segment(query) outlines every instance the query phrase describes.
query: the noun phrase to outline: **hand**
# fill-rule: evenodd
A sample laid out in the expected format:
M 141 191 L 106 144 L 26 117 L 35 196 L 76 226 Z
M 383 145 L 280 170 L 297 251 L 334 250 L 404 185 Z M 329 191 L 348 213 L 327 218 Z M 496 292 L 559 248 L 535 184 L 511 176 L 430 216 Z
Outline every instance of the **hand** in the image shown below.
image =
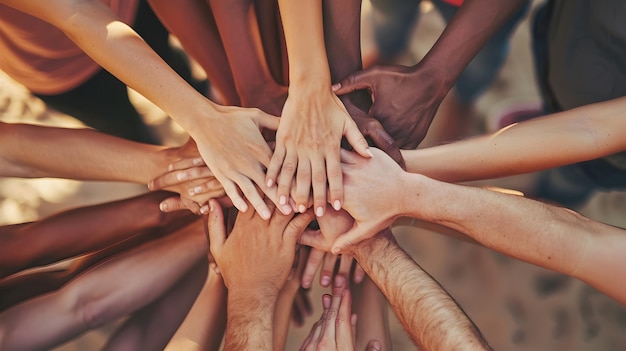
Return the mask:
M 243 107 L 257 108 L 269 114 L 278 116 L 280 115 L 286 101 L 288 92 L 288 88 L 276 83 L 273 80 L 265 85 L 262 90 L 253 90 L 254 94 L 246 94 L 240 93 Z M 266 141 L 275 141 L 276 137 L 276 130 L 265 129 L 262 133 Z
M 356 284 L 362 282 L 365 276 L 365 272 L 357 262 L 349 255 L 335 255 L 318 249 L 312 248 L 307 261 L 306 266 L 302 273 L 302 287 L 307 289 L 311 287 L 314 275 L 321 266 L 320 283 L 321 287 L 328 287 L 333 278 L 337 275 L 342 275 L 348 280 L 352 275 L 352 281 Z M 339 264 L 336 263 L 339 258 Z
M 294 260 L 297 239 L 314 217 L 311 211 L 296 216 L 282 215 L 275 210 L 269 221 L 265 221 L 256 213 L 252 211 L 238 214 L 232 231 L 227 239 L 222 210 L 216 200 L 209 200 L 210 213 L 208 223 L 208 227 L 210 239 L 210 249 L 228 289 L 242 289 L 252 294 L 257 292 L 277 294 L 286 282 Z
M 197 214 L 204 214 L 208 213 L 208 206 L 205 205 L 208 200 L 212 198 L 221 198 L 225 196 L 224 189 L 214 176 L 212 172 L 204 165 L 204 161 L 199 157 L 183 159 L 169 165 L 168 172 L 157 177 L 149 182 L 148 187 L 151 191 L 163 189 L 176 192 L 180 194 L 180 199 L 173 198 L 167 199 L 162 202 L 160 207 L 163 212 L 171 212 L 183 209 L 188 209 Z
M 198 149 L 208 167 L 219 181 L 236 208 L 243 212 L 248 209 L 248 205 L 240 193 L 248 200 L 263 219 L 269 219 L 271 214 L 270 210 L 257 190 L 257 186 L 267 195 L 270 200 L 277 204 L 276 189 L 265 187 L 265 175 L 264 170 L 269 164 L 272 152 L 261 133 L 260 128 L 277 129 L 279 118 L 268 115 L 257 109 L 219 106 L 220 117 L 217 122 L 204 126 L 197 126 L 196 130 L 188 130 L 198 145 Z M 291 206 L 283 206 L 279 209 L 286 214 L 291 212 Z
M 348 95 L 344 95 L 340 97 L 345 107 L 357 125 L 359 129 L 368 140 L 369 141 L 389 155 L 399 164 L 405 169 L 405 163 L 397 143 L 386 131 L 381 123 L 376 119 L 367 115 L 362 108 L 355 103 L 351 97 L 355 93 Z M 368 108 L 365 110 L 368 110 L 371 104 L 367 104 Z M 360 103 L 358 104 L 362 106 L 366 104 Z M 369 101 L 369 96 L 365 98 Z
M 333 87 L 337 94 L 345 94 L 360 89 L 368 89 L 371 93 L 373 104 L 370 110 L 369 114 L 381 122 L 386 131 L 391 134 L 401 148 L 416 148 L 424 138 L 439 106 L 448 91 L 442 87 L 443 83 L 428 70 L 423 68 L 418 64 L 415 68 L 402 66 L 376 66 L 353 74 L 347 77 Z
M 380 150 L 372 148 L 373 158 L 365 159 L 351 152 L 342 150 L 341 156 L 344 175 L 345 199 L 344 208 L 352 217 L 354 221 L 350 229 L 344 234 L 336 236 L 331 252 L 336 254 L 344 251 L 349 247 L 365 239 L 373 237 L 378 232 L 391 224 L 401 213 L 403 206 L 403 192 L 406 188 L 402 183 L 404 172 L 390 157 Z M 304 236 L 300 241 L 305 243 Z
M 295 201 L 298 211 L 302 212 L 306 210 L 311 187 L 313 188 L 313 205 L 317 216 L 322 216 L 326 207 L 326 182 L 328 181 L 330 200 L 334 208 L 340 208 L 343 201 L 343 188 L 339 153 L 342 136 L 346 136 L 347 140 L 357 152 L 365 157 L 369 157 L 367 143 L 341 102 L 330 90 L 313 93 L 299 89 L 291 88 L 284 107 L 276 138 L 276 147 L 267 171 L 266 181 L 268 188 L 276 183 L 278 187 L 277 194 L 281 205 L 287 205 L 292 183 L 295 175 L 296 184 Z
M 332 292 L 332 296 L 327 294 L 323 295 L 322 302 L 324 309 L 321 317 L 319 321 L 315 323 L 310 333 L 299 350 L 303 351 L 321 350 L 328 351 L 332 350 L 341 351 L 354 351 L 357 316 L 351 313 L 351 294 L 347 287 L 346 281 L 343 276 L 337 276 L 334 281 Z M 373 340 L 368 344 L 368 351 L 373 350 L 380 351 L 381 347 L 379 341 Z

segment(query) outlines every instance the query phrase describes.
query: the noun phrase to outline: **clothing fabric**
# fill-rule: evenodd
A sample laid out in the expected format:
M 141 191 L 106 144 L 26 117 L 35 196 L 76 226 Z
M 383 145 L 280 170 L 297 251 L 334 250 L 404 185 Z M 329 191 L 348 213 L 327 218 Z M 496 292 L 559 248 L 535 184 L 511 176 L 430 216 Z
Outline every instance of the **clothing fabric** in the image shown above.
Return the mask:
M 80 85 L 97 73 L 100 67 L 78 47 L 60 30 L 50 24 L 5 5 L 0 5 L 0 65 L 0 69 L 35 93 L 52 95 L 65 92 Z M 132 24 L 136 16 L 139 0 L 100 0 L 105 4 L 126 23 Z

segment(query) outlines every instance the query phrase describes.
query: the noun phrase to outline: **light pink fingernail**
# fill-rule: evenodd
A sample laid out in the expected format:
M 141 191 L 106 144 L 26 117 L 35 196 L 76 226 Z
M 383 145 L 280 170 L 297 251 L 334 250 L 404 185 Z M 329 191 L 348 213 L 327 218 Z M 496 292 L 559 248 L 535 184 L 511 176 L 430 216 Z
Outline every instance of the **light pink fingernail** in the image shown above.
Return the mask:
M 302 204 L 298 205 L 298 210 L 301 214 L 302 213 L 306 212 L 306 206 Z
M 287 202 L 286 196 L 282 195 L 281 195 L 279 199 L 279 203 L 282 205 L 285 205 Z
M 176 175 L 177 180 L 181 181 L 185 179 L 186 178 L 186 174 L 183 172 L 181 172 Z
M 324 209 L 320 206 L 321 207 L 317 207 L 316 212 L 316 216 L 318 217 L 322 217 L 324 213 Z
M 201 158 L 194 158 L 192 162 L 193 162 L 194 165 L 201 165 L 203 163 L 203 159 Z
M 339 211 L 341 208 L 341 204 L 340 200 L 335 200 L 333 203 L 333 208 L 337 211 Z
M 266 186 L 269 188 L 271 188 L 273 184 L 273 179 L 268 179 L 266 183 Z
M 325 287 L 328 286 L 330 282 L 330 278 L 327 276 L 323 276 L 325 277 L 322 277 L 321 281 L 321 285 Z
M 161 211 L 165 211 L 169 208 L 168 207 L 166 203 L 161 203 L 159 206 L 159 207 Z

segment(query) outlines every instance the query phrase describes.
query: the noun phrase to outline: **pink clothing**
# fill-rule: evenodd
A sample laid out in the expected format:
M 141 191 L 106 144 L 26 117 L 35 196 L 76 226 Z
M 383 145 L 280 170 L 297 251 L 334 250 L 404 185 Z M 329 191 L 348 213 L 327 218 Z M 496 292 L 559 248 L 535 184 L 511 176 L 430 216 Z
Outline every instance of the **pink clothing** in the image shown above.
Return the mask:
M 457 6 L 457 7 L 462 5 L 463 4 L 463 0 L 443 0 L 444 2 Z
M 66 92 L 79 86 L 99 71 L 100 66 L 96 63 L 67 37 L 62 31 L 44 21 L 4 5 L 0 5 L 0 69 L 35 93 L 46 95 L 54 95 Z M 139 0 L 100 0 L 111 8 L 125 23 L 133 24 L 137 10 Z

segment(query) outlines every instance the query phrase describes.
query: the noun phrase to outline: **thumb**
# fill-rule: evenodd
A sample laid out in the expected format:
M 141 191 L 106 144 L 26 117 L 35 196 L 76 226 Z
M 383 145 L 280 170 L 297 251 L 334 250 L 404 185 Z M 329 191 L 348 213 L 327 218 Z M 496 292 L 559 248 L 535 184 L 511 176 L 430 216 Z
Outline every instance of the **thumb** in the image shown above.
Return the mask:
M 345 233 L 337 237 L 332 246 L 331 252 L 336 255 L 343 253 L 356 244 L 363 240 L 367 238 L 368 233 L 367 229 L 361 226 L 360 227 L 356 221 L 351 228 Z
M 354 121 L 349 121 L 346 125 L 344 132 L 344 134 L 348 142 L 353 148 L 355 152 L 364 157 L 369 158 L 373 157 L 373 155 L 365 138 L 361 133 Z
M 285 230 L 283 236 L 284 241 L 291 245 L 295 246 L 300 236 L 307 227 L 315 217 L 312 209 L 310 209 L 303 213 L 296 216 L 290 221 Z
M 337 95 L 341 95 L 346 94 L 352 92 L 356 90 L 365 89 L 372 90 L 372 85 L 369 79 L 369 70 L 364 70 L 352 74 L 342 80 L 338 83 L 332 86 L 333 90 Z
M 267 114 L 259 110 L 259 115 L 254 118 L 255 121 L 259 127 L 268 129 L 276 131 L 278 128 L 280 120 L 280 118 L 272 115 Z
M 208 201 L 209 207 L 209 213 L 207 226 L 209 234 L 210 244 L 210 250 L 213 256 L 218 256 L 214 253 L 218 251 L 226 240 L 226 229 L 224 225 L 224 218 L 222 209 L 217 200 L 212 199 Z

